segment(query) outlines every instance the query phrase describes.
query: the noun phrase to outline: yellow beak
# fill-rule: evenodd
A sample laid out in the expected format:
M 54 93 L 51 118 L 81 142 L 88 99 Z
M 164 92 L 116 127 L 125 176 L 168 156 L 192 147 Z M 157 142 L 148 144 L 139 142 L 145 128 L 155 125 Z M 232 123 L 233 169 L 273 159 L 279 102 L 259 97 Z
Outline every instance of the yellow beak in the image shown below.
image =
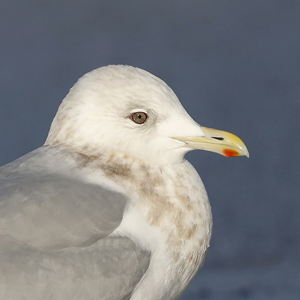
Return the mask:
M 228 132 L 200 126 L 203 131 L 204 136 L 180 137 L 174 137 L 174 139 L 185 142 L 187 146 L 193 149 L 205 150 L 217 153 L 227 157 L 240 156 L 245 156 L 249 157 L 249 153 L 247 148 L 244 143 L 240 138 L 233 134 Z

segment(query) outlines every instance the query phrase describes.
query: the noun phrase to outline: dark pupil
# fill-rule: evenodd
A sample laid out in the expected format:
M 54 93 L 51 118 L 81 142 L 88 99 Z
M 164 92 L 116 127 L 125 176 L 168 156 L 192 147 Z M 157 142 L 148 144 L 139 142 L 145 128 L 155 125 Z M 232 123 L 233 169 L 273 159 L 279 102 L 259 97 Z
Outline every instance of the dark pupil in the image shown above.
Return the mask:
M 135 123 L 142 124 L 146 121 L 147 117 L 148 116 L 144 113 L 138 112 L 134 113 L 131 116 L 131 118 Z

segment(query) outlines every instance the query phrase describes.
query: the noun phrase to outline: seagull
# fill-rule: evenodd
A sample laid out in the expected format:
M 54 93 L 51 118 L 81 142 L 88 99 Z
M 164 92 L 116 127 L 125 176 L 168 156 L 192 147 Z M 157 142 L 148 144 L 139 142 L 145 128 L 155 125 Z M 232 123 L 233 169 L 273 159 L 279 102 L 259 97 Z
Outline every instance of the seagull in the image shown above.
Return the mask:
M 211 151 L 228 157 L 237 156 L 249 156 L 246 146 L 238 137 L 230 133 L 200 126 L 189 116 L 172 90 L 165 82 L 144 70 L 134 67 L 122 65 L 110 65 L 93 70 L 81 77 L 65 97 L 53 121 L 46 141 L 43 146 L 0 168 L 0 298 L 7 300 L 107 300 L 149 300 L 178 299 L 192 280 L 203 263 L 210 242 L 212 226 L 211 209 L 205 188 L 197 172 L 184 157 L 187 152 L 196 149 Z

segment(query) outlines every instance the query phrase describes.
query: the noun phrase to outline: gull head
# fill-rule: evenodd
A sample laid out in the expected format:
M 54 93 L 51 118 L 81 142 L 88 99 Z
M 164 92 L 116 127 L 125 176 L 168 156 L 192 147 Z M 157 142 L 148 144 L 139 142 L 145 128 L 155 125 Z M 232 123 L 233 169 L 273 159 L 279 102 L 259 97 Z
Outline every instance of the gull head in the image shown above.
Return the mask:
M 244 143 L 237 137 L 230 133 L 200 126 L 189 116 L 172 90 L 165 82 L 146 71 L 135 67 L 120 65 L 111 65 L 96 69 L 84 75 L 72 88 L 61 104 L 53 121 L 45 145 L 62 145 L 87 155 L 98 155 L 104 152 L 121 153 L 152 164 L 172 164 L 182 162 L 185 154 L 189 151 L 196 149 L 211 151 L 227 156 L 250 156 Z

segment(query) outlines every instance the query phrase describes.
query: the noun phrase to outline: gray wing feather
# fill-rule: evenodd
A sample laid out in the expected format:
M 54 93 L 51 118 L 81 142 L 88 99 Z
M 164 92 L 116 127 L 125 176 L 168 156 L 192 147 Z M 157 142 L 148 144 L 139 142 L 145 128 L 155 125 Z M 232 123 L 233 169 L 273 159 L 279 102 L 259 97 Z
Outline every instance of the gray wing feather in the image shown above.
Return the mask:
M 0 251 L 12 249 L 21 245 L 30 245 L 38 249 L 49 250 L 59 249 L 72 246 L 89 245 L 109 234 L 120 224 L 127 201 L 125 195 L 106 189 L 101 186 L 87 183 L 80 180 L 75 177 L 67 176 L 63 173 L 50 171 L 41 166 L 37 168 L 32 166 L 25 157 L 17 164 L 8 165 L 0 169 Z M 20 167 L 26 165 L 25 170 Z M 46 158 L 50 158 L 48 152 Z M 37 160 L 41 158 L 39 154 Z
M 47 174 L 41 177 L 22 178 L 19 180 L 14 180 L 14 184 L 8 185 L 0 189 L 0 248 L 5 248 L 14 247 L 14 243 L 21 244 L 27 244 L 35 247 L 39 249 L 60 249 L 68 246 L 85 245 L 93 243 L 99 239 L 111 233 L 121 222 L 126 201 L 123 195 L 105 189 L 99 186 L 88 184 L 72 179 L 65 178 L 58 175 Z M 6 240 L 10 244 L 4 244 Z

